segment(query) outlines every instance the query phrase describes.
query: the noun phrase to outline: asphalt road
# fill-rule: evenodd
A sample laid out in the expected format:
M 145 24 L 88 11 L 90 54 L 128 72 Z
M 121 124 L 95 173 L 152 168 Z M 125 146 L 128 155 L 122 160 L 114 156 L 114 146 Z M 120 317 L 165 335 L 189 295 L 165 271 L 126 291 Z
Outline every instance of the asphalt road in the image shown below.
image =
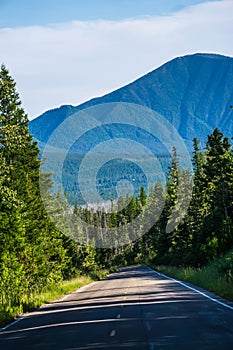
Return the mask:
M 26 315 L 21 319 L 0 332 L 0 350 L 32 350 L 42 349 L 46 350 L 107 349 L 123 349 L 146 350 L 168 349 L 174 350 L 179 349 L 192 350 L 212 349 L 233 350 L 233 308 L 232 304 L 218 298 L 216 301 L 210 299 L 216 297 L 206 292 L 202 294 L 179 283 L 155 272 L 147 267 L 129 267 L 111 275 L 102 281 L 93 283 L 83 288 L 59 301 L 48 304 L 39 310 Z

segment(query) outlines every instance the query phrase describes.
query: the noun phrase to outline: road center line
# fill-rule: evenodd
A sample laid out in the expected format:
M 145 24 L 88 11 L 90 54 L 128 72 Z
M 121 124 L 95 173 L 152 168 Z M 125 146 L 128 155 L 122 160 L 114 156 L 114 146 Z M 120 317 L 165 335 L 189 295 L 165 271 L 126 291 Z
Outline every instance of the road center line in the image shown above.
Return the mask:
M 149 321 L 146 321 L 146 327 L 148 332 L 150 332 L 152 328 L 152 327 Z
M 116 334 L 116 330 L 112 330 L 110 334 L 111 337 L 114 337 Z

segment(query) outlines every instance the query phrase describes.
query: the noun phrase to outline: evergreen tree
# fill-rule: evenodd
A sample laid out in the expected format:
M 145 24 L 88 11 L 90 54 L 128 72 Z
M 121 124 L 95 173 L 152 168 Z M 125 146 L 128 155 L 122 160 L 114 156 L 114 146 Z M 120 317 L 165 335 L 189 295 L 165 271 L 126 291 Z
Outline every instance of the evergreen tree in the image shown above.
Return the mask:
M 201 250 L 201 240 L 203 221 L 204 217 L 208 214 L 208 205 L 206 197 L 207 180 L 206 177 L 204 167 L 206 159 L 204 152 L 200 150 L 198 140 L 194 138 L 193 145 L 194 150 L 193 153 L 193 189 L 192 196 L 186 219 L 187 223 L 187 229 L 191 241 L 191 245 L 186 252 L 186 262 L 191 265 L 198 266 L 203 264 L 203 254 Z
M 17 290 L 17 281 L 21 280 L 20 287 L 22 291 L 29 294 L 34 290 L 39 290 L 50 283 L 62 278 L 70 260 L 64 247 L 64 237 L 54 227 L 47 217 L 40 195 L 39 176 L 40 161 L 38 160 L 39 150 L 28 130 L 28 119 L 22 107 L 14 81 L 3 64 L 0 71 L 0 155 L 1 163 L 4 164 L 0 177 L 2 195 L 0 197 L 1 215 L 0 220 L 1 258 L 0 256 L 1 284 L 7 286 L 10 280 L 12 291 Z M 45 175 L 41 177 L 45 181 L 44 192 L 48 189 L 50 183 L 49 176 Z M 6 255 L 10 257 L 6 265 Z M 9 278 L 10 274 L 15 278 Z
M 233 162 L 231 146 L 228 139 L 224 137 L 222 133 L 216 128 L 212 134 L 208 136 L 208 140 L 206 144 L 206 162 L 204 168 L 207 181 L 206 192 L 206 196 L 209 208 L 208 215 L 204 218 L 203 231 L 202 231 L 203 250 L 208 258 L 212 258 L 218 255 L 219 253 L 227 250 L 232 241 L 232 224 L 228 224 L 232 221 L 232 206 L 233 198 L 232 194 L 233 172 Z
M 143 207 L 145 206 L 147 201 L 147 197 L 144 187 L 141 187 L 140 191 L 140 195 L 139 196 L 142 207 Z
M 158 235 L 158 247 L 159 245 L 158 254 L 158 258 L 161 263 L 166 263 L 170 262 L 169 253 L 171 246 L 171 233 L 167 229 L 167 225 L 171 223 L 171 214 L 177 201 L 177 195 L 179 176 L 180 172 L 180 168 L 178 159 L 176 149 L 177 148 L 173 147 L 173 156 L 171 165 L 168 168 L 166 186 L 165 205 L 159 221 L 159 229 L 157 233 Z

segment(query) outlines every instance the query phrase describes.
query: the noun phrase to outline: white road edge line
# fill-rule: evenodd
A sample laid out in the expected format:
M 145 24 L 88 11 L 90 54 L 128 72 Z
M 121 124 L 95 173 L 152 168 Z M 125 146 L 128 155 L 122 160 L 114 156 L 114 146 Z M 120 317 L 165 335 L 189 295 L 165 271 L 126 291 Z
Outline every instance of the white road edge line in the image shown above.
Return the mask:
M 209 296 L 203 292 L 190 286 L 185 283 L 168 276 L 154 270 L 150 268 L 148 268 L 156 274 L 161 276 L 165 278 L 173 281 L 189 289 L 194 291 L 199 294 L 214 302 L 219 304 L 231 310 L 233 310 L 233 306 L 231 306 L 227 304 Z
M 121 321 L 122 322 L 127 322 L 130 320 L 136 321 L 141 320 L 138 318 L 125 318 L 120 320 L 112 319 L 100 319 L 88 321 L 78 321 L 62 323 L 53 324 L 49 324 L 38 326 L 27 328 L 18 329 L 14 330 L 10 330 L 5 333 L 3 330 L 3 334 L 7 334 L 20 333 L 29 332 L 31 331 L 44 329 L 61 327 L 62 326 L 64 327 L 76 325 L 93 324 L 102 323 L 117 322 Z M 116 330 L 112 330 L 113 333 L 114 331 L 116 335 Z
M 21 317 L 17 319 L 11 323 L 0 329 L 0 332 L 3 331 L 16 324 L 25 318 L 23 317 Z

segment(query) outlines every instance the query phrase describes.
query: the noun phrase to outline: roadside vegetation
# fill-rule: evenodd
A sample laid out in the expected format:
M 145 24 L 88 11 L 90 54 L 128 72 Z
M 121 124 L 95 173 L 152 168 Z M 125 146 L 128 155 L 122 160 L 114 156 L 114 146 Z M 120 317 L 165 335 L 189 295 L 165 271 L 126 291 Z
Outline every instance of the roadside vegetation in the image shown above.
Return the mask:
M 74 290 L 79 286 L 99 278 L 108 271 L 112 271 L 119 266 L 138 264 L 151 264 L 167 274 L 200 285 L 225 297 L 232 299 L 233 256 L 228 251 L 233 248 L 233 154 L 231 142 L 216 128 L 208 138 L 204 150 L 199 147 L 198 140 L 194 139 L 193 164 L 193 172 L 182 168 L 175 147 L 173 151 L 173 160 L 168 168 L 166 186 L 158 182 L 147 194 L 142 186 L 139 195 L 119 199 L 118 203 L 113 204 L 110 213 L 102 209 L 90 210 L 76 205 L 73 209 L 64 207 L 62 194 L 51 193 L 51 174 L 39 173 L 41 163 L 38 146 L 28 131 L 28 118 L 23 109 L 14 82 L 4 64 L 0 71 L 0 253 L 0 324 L 4 324 L 21 313 Z M 63 219 L 59 213 L 64 213 L 69 220 L 61 233 L 47 214 L 48 209 L 56 215 L 56 223 Z M 76 228 L 76 239 L 69 233 L 70 221 Z M 110 238 L 104 232 L 103 228 L 111 228 L 114 233 Z M 46 212 L 41 196 L 41 190 L 47 203 Z M 114 248 L 95 248 L 109 246 L 109 240 Z M 187 197 L 192 194 L 191 202 L 187 204 Z M 95 228 L 94 233 L 86 228 L 91 226 Z M 137 224 L 127 225 L 137 218 Z M 90 242 L 90 245 L 82 245 L 78 242 Z M 89 225 L 80 225 L 80 220 L 84 222 Z M 183 217 L 182 222 L 176 219 Z M 153 218 L 158 213 L 158 219 Z
M 20 303 L 12 305 L 0 305 L 0 327 L 12 321 L 23 313 L 28 312 L 43 305 L 43 304 L 51 302 L 57 300 L 61 298 L 67 294 L 71 293 L 77 290 L 81 287 L 90 283 L 97 280 L 101 279 L 110 272 L 107 270 L 100 270 L 83 276 L 78 276 L 66 281 L 66 280 L 62 281 L 59 283 L 54 283 L 37 293 L 27 294 L 21 295 Z
M 205 289 L 218 295 L 229 300 L 233 301 L 233 249 L 225 255 L 211 262 L 205 266 L 199 268 L 187 267 L 163 266 L 151 265 L 151 267 L 158 271 L 176 279 L 183 281 L 185 281 Z

